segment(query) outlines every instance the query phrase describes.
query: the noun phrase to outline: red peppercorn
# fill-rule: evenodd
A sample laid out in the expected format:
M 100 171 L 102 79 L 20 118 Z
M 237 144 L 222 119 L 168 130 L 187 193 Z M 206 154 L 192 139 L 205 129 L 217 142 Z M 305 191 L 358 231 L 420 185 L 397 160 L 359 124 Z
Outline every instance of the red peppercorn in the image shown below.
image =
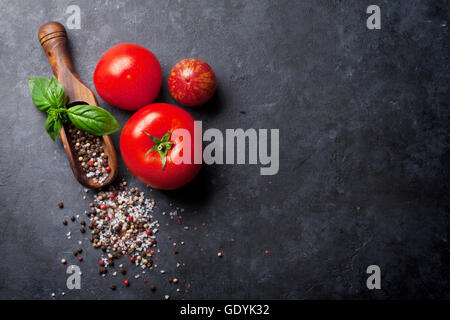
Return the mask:
M 109 221 L 110 221 L 110 217 L 108 216 L 106 216 L 106 220 Z
M 155 253 L 154 249 L 153 251 L 152 249 L 150 252 L 151 255 L 154 255 Z
M 102 260 L 100 260 L 99 263 L 100 266 L 104 266 L 104 261 Z
M 143 280 L 144 284 L 147 283 L 147 280 L 145 279 Z
M 131 258 L 130 256 L 130 261 L 133 262 L 135 261 L 135 259 L 133 255 Z
M 265 254 L 269 254 L 269 250 L 267 250 L 266 249 Z
M 94 161 L 90 160 L 92 161 L 89 161 L 88 165 L 89 163 L 89 166 L 93 167 L 91 166 L 94 166 Z
M 134 218 L 132 217 L 134 216 L 129 216 L 129 221 L 132 222 Z
M 111 194 L 110 197 L 111 200 L 115 198 L 115 194 Z
M 78 258 L 79 261 L 82 261 L 83 259 L 80 255 Z
M 100 209 L 105 210 L 106 208 L 106 204 L 101 204 Z
M 110 166 L 106 166 L 105 169 L 107 172 L 110 172 L 111 170 Z
M 146 232 L 147 235 L 151 235 L 152 231 L 149 229 L 147 229 Z
M 129 286 L 129 280 L 124 280 L 124 282 L 123 282 L 125 286 Z

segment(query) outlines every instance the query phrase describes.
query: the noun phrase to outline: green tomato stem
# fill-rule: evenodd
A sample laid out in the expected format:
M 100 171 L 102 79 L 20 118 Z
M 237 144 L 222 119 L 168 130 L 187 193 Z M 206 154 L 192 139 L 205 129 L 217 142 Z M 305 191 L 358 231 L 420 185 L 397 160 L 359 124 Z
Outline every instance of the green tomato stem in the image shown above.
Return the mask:
M 169 142 L 169 137 L 170 139 L 171 132 L 169 131 L 160 139 L 157 138 L 144 131 L 145 134 L 151 138 L 155 145 L 150 149 L 146 152 L 145 156 L 147 156 L 151 151 L 155 151 L 158 152 L 161 158 L 162 162 L 162 169 L 163 171 L 166 163 L 167 155 L 168 151 L 172 148 L 173 144 L 173 143 Z

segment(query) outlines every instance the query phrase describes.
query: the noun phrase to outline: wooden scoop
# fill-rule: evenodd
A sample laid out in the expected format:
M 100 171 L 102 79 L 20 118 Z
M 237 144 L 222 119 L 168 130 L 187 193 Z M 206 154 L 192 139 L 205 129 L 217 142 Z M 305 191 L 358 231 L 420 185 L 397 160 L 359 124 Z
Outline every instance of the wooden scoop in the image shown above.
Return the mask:
M 83 104 L 98 106 L 98 102 L 94 94 L 81 80 L 74 70 L 68 50 L 67 45 L 67 34 L 63 25 L 57 22 L 49 22 L 39 27 L 38 38 L 47 56 L 55 76 L 62 84 L 69 100 L 67 105 L 71 106 Z M 108 156 L 108 164 L 111 170 L 107 179 L 102 183 L 95 183 L 92 178 L 88 178 L 81 168 L 81 164 L 75 157 L 76 153 L 73 150 L 73 145 L 66 135 L 67 125 L 61 129 L 60 136 L 71 168 L 75 177 L 82 185 L 92 188 L 99 188 L 108 185 L 117 177 L 118 171 L 117 156 L 111 139 L 109 135 L 102 136 L 102 144 L 104 149 L 104 153 Z

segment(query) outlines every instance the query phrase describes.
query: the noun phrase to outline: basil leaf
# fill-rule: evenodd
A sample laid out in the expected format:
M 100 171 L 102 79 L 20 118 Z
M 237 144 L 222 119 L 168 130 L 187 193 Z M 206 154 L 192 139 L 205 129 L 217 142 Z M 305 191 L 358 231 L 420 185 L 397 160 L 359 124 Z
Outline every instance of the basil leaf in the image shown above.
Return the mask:
M 52 106 L 46 95 L 47 93 L 47 88 L 50 81 L 49 79 L 45 78 L 28 78 L 28 85 L 30 90 L 30 94 L 34 104 L 42 111 L 46 111 Z
M 46 121 L 45 126 L 45 128 L 47 132 L 53 140 L 56 140 L 61 130 L 63 123 L 61 119 L 57 119 L 53 116 L 49 114 Z
M 64 89 L 60 82 L 53 76 L 52 77 L 48 84 L 46 91 L 46 97 L 52 107 L 62 107 L 66 105 L 67 100 Z
M 99 107 L 86 105 L 77 105 L 67 110 L 67 112 L 69 119 L 73 124 L 75 126 L 80 129 L 91 133 L 98 136 L 107 135 L 119 130 L 120 126 L 114 117 L 107 111 Z

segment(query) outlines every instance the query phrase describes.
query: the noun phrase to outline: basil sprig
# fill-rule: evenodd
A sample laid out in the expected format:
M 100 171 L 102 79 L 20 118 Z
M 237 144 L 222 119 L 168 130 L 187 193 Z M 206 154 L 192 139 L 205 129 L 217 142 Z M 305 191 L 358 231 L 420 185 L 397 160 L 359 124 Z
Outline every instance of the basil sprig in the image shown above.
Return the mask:
M 120 130 L 120 126 L 114 117 L 107 111 L 99 107 L 86 105 L 78 105 L 67 109 L 66 105 L 68 101 L 63 86 L 54 76 L 50 79 L 44 78 L 28 78 L 28 83 L 32 99 L 37 108 L 47 113 L 47 118 L 45 126 L 47 132 L 53 140 L 56 140 L 64 123 L 71 121 L 73 125 L 81 130 L 86 131 L 98 136 L 107 135 Z

